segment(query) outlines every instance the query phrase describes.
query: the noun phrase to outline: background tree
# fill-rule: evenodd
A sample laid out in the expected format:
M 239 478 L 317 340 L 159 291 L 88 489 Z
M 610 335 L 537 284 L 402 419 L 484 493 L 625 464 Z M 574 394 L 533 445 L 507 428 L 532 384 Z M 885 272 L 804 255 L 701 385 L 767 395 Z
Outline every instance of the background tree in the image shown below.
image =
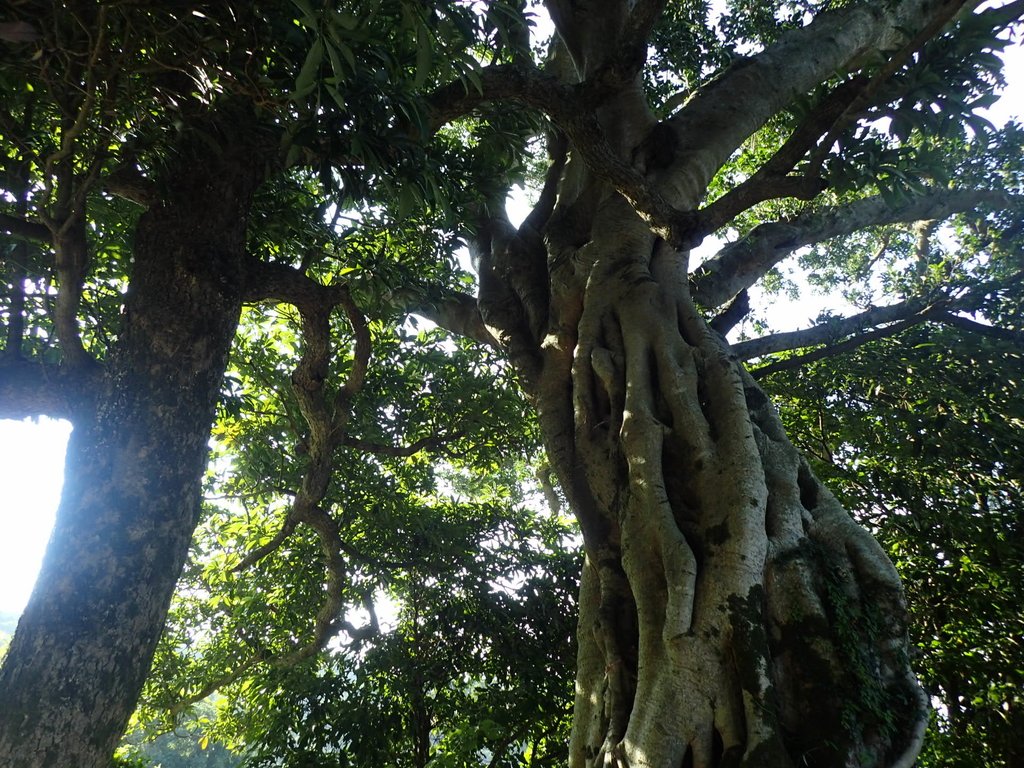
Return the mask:
M 546 55 L 532 51 L 524 3 L 395 2 L 356 4 L 19 3 L 2 21 L 6 324 L 1 415 L 60 414 L 74 420 L 64 496 L 41 578 L 0 673 L 0 758 L 12 766 L 105 764 L 142 688 L 197 521 L 210 432 L 218 405 L 247 416 L 244 436 L 218 436 L 234 452 L 212 471 L 233 473 L 250 504 L 209 511 L 210 521 L 246 514 L 245 527 L 227 531 L 255 548 L 222 554 L 208 576 L 310 569 L 302 598 L 288 604 L 290 582 L 227 593 L 236 613 L 198 605 L 195 617 L 214 622 L 203 658 L 233 681 L 260 664 L 310 659 L 340 630 L 357 640 L 375 627 L 352 624 L 346 606 L 376 597 L 352 537 L 373 519 L 375 501 L 396 493 L 425 511 L 432 489 L 381 462 L 461 444 L 479 464 L 525 422 L 493 382 L 489 346 L 505 359 L 534 410 L 551 467 L 584 536 L 572 765 L 910 765 L 921 747 L 928 701 L 910 671 L 905 596 L 884 550 L 848 516 L 786 436 L 779 417 L 742 361 L 761 359 L 760 376 L 928 323 L 1015 340 L 1019 329 L 1019 250 L 1013 247 L 1018 185 L 1012 170 L 1013 129 L 993 134 L 972 115 L 998 85 L 998 36 L 1021 16 L 1019 3 L 977 12 L 973 3 L 900 0 L 885 4 L 737 3 L 715 20 L 706 2 L 546 3 L 558 35 Z M 721 335 L 745 312 L 746 292 L 799 247 L 819 246 L 824 278 L 848 286 L 863 310 L 802 333 L 726 342 Z M 416 362 L 428 349 L 402 345 L 397 324 L 413 311 L 480 345 Z M 535 208 L 519 227 L 508 221 L 503 202 L 542 138 L 549 156 Z M 733 238 L 712 258 L 691 264 L 690 249 L 716 230 Z M 244 635 L 258 611 L 299 610 L 261 636 Z M 480 278 L 475 297 L 452 255 L 468 241 Z M 216 642 L 236 627 L 252 654 L 231 659 Z M 943 236 L 958 244 L 956 259 L 934 245 Z M 452 367 L 471 374 L 447 388 Z M 766 357 L 803 349 L 782 364 Z M 935 224 L 960 215 L 958 231 Z

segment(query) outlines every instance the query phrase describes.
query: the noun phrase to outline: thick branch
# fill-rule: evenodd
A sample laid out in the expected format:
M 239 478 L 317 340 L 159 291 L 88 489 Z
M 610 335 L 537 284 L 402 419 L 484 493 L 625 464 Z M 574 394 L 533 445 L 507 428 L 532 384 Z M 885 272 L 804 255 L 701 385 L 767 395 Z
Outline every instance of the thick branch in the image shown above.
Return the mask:
M 724 336 L 747 316 L 751 309 L 748 292 L 744 290 L 737 294 L 724 310 L 713 318 L 708 324 L 715 331 Z
M 300 270 L 290 266 L 253 260 L 245 289 L 245 302 L 278 301 L 309 310 L 316 307 L 329 308 L 344 304 L 347 288 L 342 284 L 324 285 L 304 275 Z M 474 297 L 458 292 L 447 292 L 441 296 L 424 300 L 417 298 L 410 300 L 408 312 L 425 318 L 454 334 L 470 338 L 480 343 L 493 347 L 498 344 L 484 324 Z
M 150 207 L 159 200 L 159 191 L 152 180 L 144 176 L 135 164 L 125 163 L 113 170 L 103 178 L 103 186 L 105 190 L 124 199 L 146 208 Z
M 930 29 L 934 20 L 948 17 L 948 3 L 937 8 L 927 0 L 905 0 L 885 5 L 855 4 L 837 10 L 818 14 L 808 26 L 790 32 L 762 53 L 738 63 L 698 93 L 670 121 L 685 152 L 679 152 L 672 180 L 683 203 L 691 205 L 699 199 L 712 177 L 740 144 L 798 96 L 840 73 L 857 68 L 865 55 L 872 52 L 903 48 L 916 30 Z
M 453 292 L 438 299 L 433 299 L 411 306 L 408 312 L 421 316 L 453 334 L 465 337 L 494 348 L 498 347 L 498 342 L 487 328 L 480 313 L 476 299 L 468 294 Z
M 918 323 L 930 313 L 938 310 L 938 305 L 918 299 L 912 299 L 883 307 L 873 307 L 850 317 L 833 319 L 804 330 L 784 332 L 732 344 L 732 352 L 738 359 L 745 360 L 780 352 L 822 344 L 834 344 L 847 337 L 885 324 L 917 318 Z
M 872 226 L 928 220 L 941 220 L 955 214 L 982 208 L 1004 208 L 1022 202 L 1015 197 L 995 190 L 936 190 L 900 206 L 894 206 L 881 197 L 865 198 L 841 207 L 804 213 L 787 222 L 771 222 L 758 226 L 742 239 L 726 245 L 714 256 L 699 267 L 693 279 L 694 298 L 701 306 L 710 309 L 721 305 L 743 290 L 753 285 L 773 267 L 800 247 L 856 232 Z
M 667 4 L 667 0 L 638 0 L 633 7 L 620 36 L 616 49 L 610 58 L 591 80 L 595 84 L 610 88 L 620 87 L 631 81 L 640 71 L 646 61 L 650 34 Z
M 244 302 L 255 302 L 267 300 L 277 301 L 290 304 L 300 309 L 331 308 L 340 303 L 344 287 L 340 285 L 325 286 L 306 276 L 299 270 L 288 265 L 264 262 L 254 258 L 250 262 L 244 289 Z
M 49 244 L 52 242 L 52 234 L 50 230 L 45 224 L 24 219 L 0 212 L 0 231 L 13 236 Z
M 485 67 L 477 72 L 477 78 L 472 85 L 461 80 L 453 82 L 436 90 L 427 98 L 428 124 L 431 132 L 435 132 L 448 122 L 468 115 L 483 104 L 494 101 L 515 102 L 541 110 L 556 119 L 560 115 L 563 119 L 570 116 L 574 108 L 580 104 L 582 92 L 580 88 L 564 84 L 555 77 L 543 72 L 533 65 L 515 64 L 504 64 Z
M 459 81 L 436 90 L 428 99 L 430 129 L 434 132 L 447 122 L 470 113 L 483 103 L 494 101 L 516 102 L 542 111 L 561 129 L 591 170 L 623 195 L 659 236 L 684 248 L 700 238 L 704 232 L 698 236 L 696 215 L 691 211 L 679 211 L 630 163 L 617 154 L 609 143 L 594 111 L 605 89 L 589 83 L 571 87 L 536 68 L 519 65 L 497 65 L 480 70 L 477 89 Z
M 98 384 L 99 369 L 93 367 L 73 370 L 63 366 L 56 366 L 16 359 L 0 359 L 0 419 L 20 419 L 45 415 L 52 418 L 61 418 L 73 421 L 92 406 L 95 389 Z
M 54 328 L 59 341 L 63 358 L 67 365 L 74 367 L 86 367 L 96 362 L 84 347 L 80 333 L 79 313 L 85 282 L 90 266 L 90 254 L 86 231 L 86 220 L 77 212 L 62 222 L 62 226 L 56 231 L 54 239 L 55 257 L 55 271 L 59 283 L 53 316 Z

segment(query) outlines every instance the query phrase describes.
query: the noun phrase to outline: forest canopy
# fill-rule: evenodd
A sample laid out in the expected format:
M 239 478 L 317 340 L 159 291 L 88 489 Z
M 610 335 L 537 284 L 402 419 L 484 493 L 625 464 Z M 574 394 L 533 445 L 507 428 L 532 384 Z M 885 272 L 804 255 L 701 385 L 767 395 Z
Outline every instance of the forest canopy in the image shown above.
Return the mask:
M 1019 34 L 1024 3 L 609 0 L 190 2 L 21 0 L 0 10 L 0 417 L 56 416 L 73 422 L 61 507 L 39 582 L 0 668 L 0 764 L 105 768 L 130 725 L 124 763 L 146 735 L 187 732 L 191 751 L 234 749 L 252 765 L 547 766 L 1018 766 L 1024 683 L 1022 510 L 1022 125 L 984 119 L 1006 81 L 1000 54 Z M 792 328 L 778 311 L 785 298 L 809 305 L 829 299 L 808 327 Z M 509 195 L 529 212 L 511 218 Z

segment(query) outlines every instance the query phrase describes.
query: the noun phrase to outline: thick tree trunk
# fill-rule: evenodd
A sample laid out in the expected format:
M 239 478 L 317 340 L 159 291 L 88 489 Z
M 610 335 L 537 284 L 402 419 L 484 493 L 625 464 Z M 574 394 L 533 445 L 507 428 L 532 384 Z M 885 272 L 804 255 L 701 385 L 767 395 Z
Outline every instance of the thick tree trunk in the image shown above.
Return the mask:
M 143 215 L 136 233 L 133 272 L 121 337 L 101 379 L 94 410 L 77 421 L 68 448 L 64 491 L 40 577 L 0 673 L 0 764 L 8 768 L 105 768 L 134 708 L 164 624 L 166 611 L 197 521 L 210 426 L 241 304 L 246 215 L 258 177 L 250 156 L 242 151 L 211 152 L 181 153 L 182 170 L 172 182 L 167 203 Z
M 894 568 L 876 542 L 854 523 L 794 449 L 766 397 L 698 312 L 691 297 L 688 255 L 662 241 L 608 181 L 611 167 L 622 184 L 635 187 L 623 165 L 680 212 L 696 210 L 715 171 L 756 125 L 809 85 L 899 23 L 861 9 L 847 21 L 830 16 L 787 39 L 797 49 L 803 34 L 828 38 L 820 47 L 831 63 L 799 71 L 786 69 L 815 59 L 791 59 L 784 47 L 718 81 L 737 87 L 746 100 L 722 102 L 710 85 L 674 118 L 672 131 L 655 130 L 639 78 L 604 96 L 588 136 L 577 136 L 567 162 L 554 161 L 544 194 L 549 198 L 557 182 L 558 200 L 516 230 L 498 220 L 480 238 L 482 316 L 509 353 L 538 408 L 549 457 L 581 526 L 587 553 L 582 582 L 578 665 L 571 766 L 666 768 L 909 767 L 921 747 L 927 705 L 909 667 L 904 597 Z M 611 77 L 601 67 L 615 51 L 617 31 L 630 40 L 623 3 L 581 4 L 550 0 L 549 7 L 578 77 Z M 604 146 L 587 154 L 577 146 L 600 132 Z M 789 72 L 783 86 L 757 73 L 772 68 Z
M 550 338 L 535 392 L 552 459 L 583 527 L 588 556 L 582 586 L 576 712 L 571 750 L 573 766 L 694 766 L 909 766 L 920 747 L 925 704 L 909 668 L 903 594 L 895 571 L 882 550 L 819 483 L 786 436 L 767 398 L 699 315 L 689 296 L 686 256 L 653 237 L 619 197 L 609 196 L 597 209 L 593 231 L 604 231 L 574 253 L 572 271 L 585 275 L 582 304 L 558 304 L 559 336 Z

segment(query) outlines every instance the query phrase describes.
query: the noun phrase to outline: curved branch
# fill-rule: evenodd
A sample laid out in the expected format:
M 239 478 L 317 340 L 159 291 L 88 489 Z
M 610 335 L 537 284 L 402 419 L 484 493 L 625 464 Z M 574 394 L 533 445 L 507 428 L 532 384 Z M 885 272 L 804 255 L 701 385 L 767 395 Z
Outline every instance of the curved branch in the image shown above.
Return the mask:
M 235 566 L 231 569 L 234 574 L 250 568 L 279 549 L 295 530 L 298 522 L 289 510 L 284 523 L 271 540 L 251 551 Z
M 929 220 L 941 220 L 953 215 L 981 208 L 998 209 L 1024 203 L 1022 199 L 997 190 L 951 190 L 935 189 L 901 206 L 894 206 L 880 196 L 861 199 L 840 207 L 806 212 L 789 221 L 767 223 L 756 227 L 740 240 L 726 245 L 697 269 L 693 279 L 693 296 L 701 306 L 710 309 L 721 305 L 743 290 L 753 285 L 775 265 L 799 248 L 875 226 Z
M 244 300 L 251 303 L 270 300 L 291 304 L 300 309 L 310 311 L 317 307 L 326 309 L 347 303 L 347 287 L 343 284 L 324 285 L 306 276 L 300 269 L 287 265 L 254 260 L 250 267 L 244 293 Z M 426 299 L 410 298 L 407 310 L 409 314 L 419 315 L 456 335 L 467 337 L 487 346 L 496 347 L 497 341 L 484 324 L 474 297 L 460 292 L 445 292 L 439 296 Z

